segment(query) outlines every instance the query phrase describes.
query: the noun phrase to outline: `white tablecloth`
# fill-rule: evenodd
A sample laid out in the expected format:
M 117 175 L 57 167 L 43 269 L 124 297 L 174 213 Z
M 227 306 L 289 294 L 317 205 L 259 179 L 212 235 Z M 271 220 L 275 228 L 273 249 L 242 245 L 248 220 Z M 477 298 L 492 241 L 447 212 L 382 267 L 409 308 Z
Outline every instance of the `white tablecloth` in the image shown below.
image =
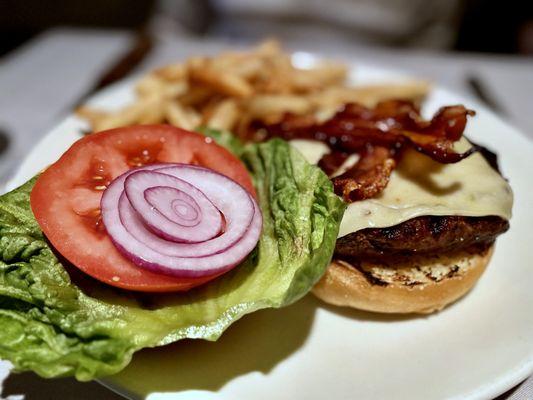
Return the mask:
M 0 182 L 10 174 L 17 163 L 46 132 L 64 115 L 69 112 L 69 108 L 91 85 L 115 58 L 128 49 L 131 38 L 129 34 L 119 31 L 98 31 L 59 29 L 41 35 L 27 45 L 0 60 L 0 127 L 10 133 L 12 142 L 8 152 L 0 157 Z M 467 75 L 480 76 L 505 110 L 509 120 L 533 139 L 533 58 L 525 58 L 464 54 L 445 54 L 398 51 L 361 47 L 351 47 L 330 45 L 318 49 L 304 41 L 287 44 L 294 50 L 305 50 L 322 53 L 331 57 L 385 66 L 389 68 L 402 69 L 417 76 L 429 79 L 464 94 L 472 96 L 466 83 Z M 62 398 L 91 399 L 119 399 L 119 397 L 96 383 L 81 384 L 71 379 L 53 380 L 43 380 L 32 374 L 10 375 L 7 362 L 0 362 L 0 376 L 3 380 L 3 396 L 13 399 L 54 399 Z M 188 38 L 162 37 L 155 50 L 138 68 L 137 72 L 194 54 L 215 52 L 224 47 L 226 43 L 199 41 Z M 533 399 L 533 377 L 511 392 L 504 395 L 501 399 L 518 400 Z

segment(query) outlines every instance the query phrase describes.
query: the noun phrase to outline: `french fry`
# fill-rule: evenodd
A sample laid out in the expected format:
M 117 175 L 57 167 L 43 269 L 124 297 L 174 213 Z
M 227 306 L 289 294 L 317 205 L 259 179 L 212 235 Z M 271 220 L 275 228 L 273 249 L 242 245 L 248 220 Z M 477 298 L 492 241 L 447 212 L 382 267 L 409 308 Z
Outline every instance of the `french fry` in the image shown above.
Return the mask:
M 151 74 L 140 80 L 136 87 L 136 91 L 139 96 L 144 98 L 153 97 L 175 98 L 186 93 L 188 89 L 188 85 L 187 81 L 174 81 L 168 82 L 160 78 L 157 75 Z
M 263 119 L 271 115 L 277 115 L 285 113 L 291 113 L 300 115 L 310 112 L 312 108 L 311 102 L 307 99 L 301 96 L 291 95 L 258 95 L 253 97 L 248 101 L 247 106 L 248 112 L 254 117 Z
M 156 76 L 166 81 L 172 82 L 175 81 L 183 81 L 187 79 L 187 73 L 188 75 L 187 67 L 183 64 L 171 64 L 173 65 L 168 65 L 157 69 L 153 72 Z
M 164 90 L 165 85 L 165 81 L 152 74 L 149 74 L 142 78 L 136 85 L 135 89 L 137 94 L 142 97 L 157 96 Z
M 162 93 L 164 98 L 172 99 L 175 98 L 179 97 L 185 94 L 186 94 L 189 89 L 189 85 L 187 81 L 180 81 L 178 82 L 173 82 L 166 84 Z
M 208 67 L 201 67 L 199 68 L 194 68 L 190 71 L 190 75 L 193 82 L 196 82 L 211 88 L 215 91 L 225 95 L 242 98 L 251 96 L 254 88 L 244 79 L 236 75 L 232 75 L 225 72 L 216 70 Z
M 410 100 L 417 102 L 423 99 L 427 94 L 430 88 L 429 83 L 422 81 L 412 81 L 414 82 L 352 87 L 337 86 L 327 88 L 323 91 L 314 93 L 309 96 L 310 101 L 319 108 L 329 108 L 333 106 L 338 106 L 342 104 L 357 102 L 369 107 L 373 106 L 380 101 L 395 98 Z
M 309 116 L 321 121 L 329 118 L 346 103 L 357 102 L 367 106 L 373 106 L 379 101 L 391 98 L 399 98 L 421 101 L 430 89 L 429 83 L 418 81 L 400 83 L 351 87 L 346 84 L 347 68 L 341 64 L 329 61 L 324 61 L 309 69 L 295 68 L 290 56 L 282 51 L 280 43 L 274 40 L 266 40 L 248 52 L 225 52 L 213 57 L 191 57 L 184 62 L 164 66 L 149 73 L 138 82 L 135 89 L 136 99 L 131 105 L 117 111 L 105 112 L 82 106 L 77 112 L 78 116 L 87 120 L 94 131 L 126 125 L 156 123 L 168 123 L 187 129 L 193 129 L 202 124 L 218 129 L 231 130 L 244 139 L 249 134 L 254 120 L 260 120 L 266 123 L 278 122 L 285 113 Z
M 226 99 L 217 104 L 211 113 L 210 117 L 205 121 L 207 126 L 215 129 L 226 130 L 230 130 L 234 127 L 239 115 L 239 109 L 238 105 L 236 101 L 231 99 Z
M 330 64 L 328 65 L 323 65 L 313 69 L 303 70 L 294 69 L 291 78 L 291 84 L 296 91 L 304 92 L 318 89 L 333 85 L 338 85 L 343 83 L 346 77 L 347 71 L 346 66 L 337 64 Z
M 264 64 L 262 60 L 258 58 L 254 57 L 248 57 L 240 62 L 232 66 L 231 72 L 244 79 L 249 80 L 256 78 L 260 74 Z
M 208 62 L 208 60 L 204 57 L 191 57 L 186 61 L 185 65 L 187 69 L 188 74 L 190 74 L 190 71 L 196 69 L 202 68 L 207 66 Z
M 382 100 L 393 98 L 411 100 L 417 102 L 421 101 L 427 94 L 432 86 L 428 81 L 412 81 L 405 83 L 399 83 L 375 85 L 355 88 L 362 103 L 371 106 Z
M 138 102 L 126 107 L 119 111 L 115 113 L 109 113 L 104 117 L 96 121 L 93 127 L 95 132 L 101 131 L 118 127 L 132 125 L 138 123 L 139 119 L 143 112 L 145 107 L 145 101 L 138 101 Z
M 101 119 L 105 118 L 109 113 L 99 110 L 91 108 L 87 106 L 82 106 L 77 108 L 75 112 L 77 116 L 83 119 L 87 120 L 91 127 L 98 123 Z
M 205 86 L 197 85 L 191 85 L 189 89 L 186 93 L 179 97 L 179 102 L 186 106 L 196 107 L 200 107 L 204 104 L 211 98 L 215 95 L 212 89 Z
M 140 124 L 155 124 L 163 122 L 165 116 L 164 109 L 164 100 L 158 98 L 152 97 L 146 101 L 137 121 Z
M 221 54 L 218 56 L 210 59 L 208 64 L 211 68 L 222 71 L 232 70 L 239 64 L 245 60 L 248 56 L 243 53 L 227 52 Z
M 333 103 L 328 105 L 324 105 L 316 109 L 314 113 L 314 116 L 317 122 L 324 122 L 333 117 L 336 112 L 338 111 L 341 106 L 342 105 L 337 103 Z
M 195 128 L 200 124 L 201 118 L 196 112 L 189 108 L 184 107 L 179 103 L 175 101 L 167 102 L 164 107 L 165 118 L 167 119 L 169 123 L 173 125 L 184 129 L 191 130 Z
M 267 39 L 257 45 L 253 51 L 256 54 L 266 57 L 272 57 L 277 55 L 282 54 L 281 43 L 275 39 Z

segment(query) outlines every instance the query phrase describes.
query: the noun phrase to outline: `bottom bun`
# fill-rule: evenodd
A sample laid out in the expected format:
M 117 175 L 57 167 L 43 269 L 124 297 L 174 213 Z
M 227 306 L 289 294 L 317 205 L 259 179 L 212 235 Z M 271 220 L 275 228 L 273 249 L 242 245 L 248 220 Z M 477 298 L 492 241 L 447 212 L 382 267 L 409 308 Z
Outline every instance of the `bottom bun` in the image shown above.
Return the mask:
M 387 313 L 431 313 L 439 310 L 463 296 L 473 287 L 485 269 L 491 257 L 493 250 L 492 246 L 483 250 L 462 251 L 457 253 L 435 256 L 422 256 L 410 257 L 403 261 L 384 264 L 362 261 L 352 264 L 338 260 L 333 261 L 322 278 L 313 289 L 313 293 L 322 300 L 333 305 L 351 307 L 369 311 Z

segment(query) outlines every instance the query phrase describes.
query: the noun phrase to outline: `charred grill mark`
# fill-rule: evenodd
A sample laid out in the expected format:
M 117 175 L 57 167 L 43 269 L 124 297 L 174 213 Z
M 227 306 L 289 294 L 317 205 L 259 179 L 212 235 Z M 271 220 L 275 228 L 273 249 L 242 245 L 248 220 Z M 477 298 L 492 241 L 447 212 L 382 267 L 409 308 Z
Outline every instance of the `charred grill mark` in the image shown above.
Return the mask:
M 434 282 L 436 282 L 439 280 L 436 277 L 431 274 L 431 271 L 429 271 L 425 273 L 426 278 L 427 278 Z
M 369 284 L 374 285 L 385 287 L 389 285 L 389 283 L 382 280 L 377 277 L 370 272 L 362 268 L 359 263 L 354 263 L 352 264 L 350 263 L 351 266 L 354 267 L 362 273 Z
M 450 271 L 446 276 L 446 278 L 451 278 L 455 276 L 456 276 L 459 271 L 460 267 L 458 265 L 454 265 Z

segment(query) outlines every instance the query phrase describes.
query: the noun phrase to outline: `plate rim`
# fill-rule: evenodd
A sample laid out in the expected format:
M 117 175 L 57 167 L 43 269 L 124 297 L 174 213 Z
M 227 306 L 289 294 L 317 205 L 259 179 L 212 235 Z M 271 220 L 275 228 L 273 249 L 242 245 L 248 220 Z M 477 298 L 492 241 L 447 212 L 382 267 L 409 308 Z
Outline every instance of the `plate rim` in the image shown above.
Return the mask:
M 533 349 L 530 354 L 525 356 L 525 362 L 513 368 L 506 373 L 499 376 L 497 380 L 481 384 L 472 391 L 450 398 L 454 400 L 464 399 L 468 400 L 491 399 L 500 395 L 522 382 L 533 374 Z M 19 185 L 15 184 L 24 178 L 24 172 L 27 168 L 32 155 L 42 146 L 43 142 L 52 138 L 63 124 L 70 122 L 87 125 L 83 120 L 76 116 L 74 112 L 69 112 L 62 118 L 58 118 L 58 122 L 26 152 L 22 160 L 4 186 L 2 192 L 13 189 Z M 462 93 L 457 93 L 445 86 L 435 82 L 432 88 L 432 92 L 440 91 L 444 94 L 463 99 L 475 108 L 496 119 L 508 128 L 511 135 L 516 135 L 526 140 L 533 150 L 533 143 L 525 133 L 511 122 L 495 113 L 474 99 Z M 386 68 L 378 64 L 368 63 L 356 63 L 346 58 L 345 62 L 350 72 L 356 69 L 372 69 L 381 74 L 403 79 L 419 79 L 407 70 Z M 140 77 L 137 73 L 136 75 L 117 82 L 99 91 L 88 99 L 87 104 L 94 104 L 106 98 L 110 97 L 116 92 L 122 90 L 132 91 L 134 82 Z M 108 388 L 122 395 L 133 396 L 127 388 L 120 388 L 109 382 L 98 379 L 96 381 Z M 310 56 L 316 61 L 324 58 L 316 53 L 306 52 L 296 52 Z

